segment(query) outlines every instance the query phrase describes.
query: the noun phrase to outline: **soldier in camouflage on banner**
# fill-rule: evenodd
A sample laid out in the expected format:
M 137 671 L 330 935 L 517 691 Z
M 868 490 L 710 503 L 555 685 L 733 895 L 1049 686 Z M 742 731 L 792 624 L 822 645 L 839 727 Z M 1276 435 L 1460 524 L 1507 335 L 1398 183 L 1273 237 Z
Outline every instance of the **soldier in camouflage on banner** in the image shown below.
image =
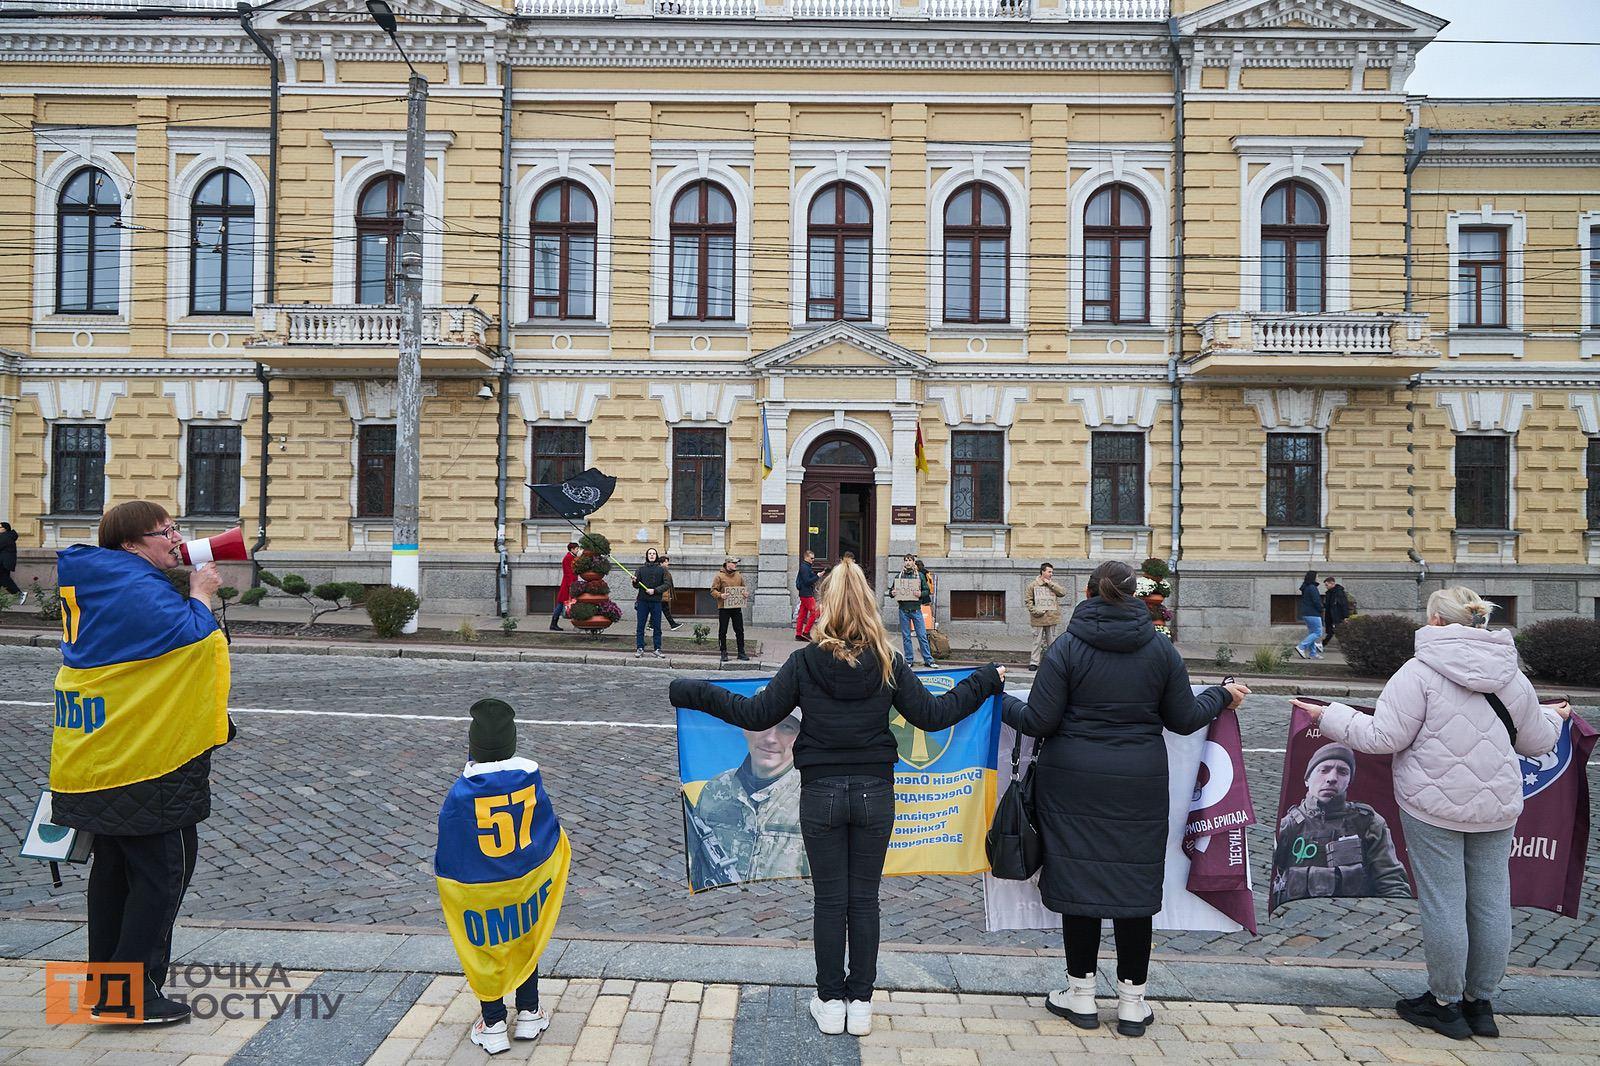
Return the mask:
M 1306 799 L 1289 811 L 1279 826 L 1273 861 L 1269 913 L 1288 902 L 1312 897 L 1371 897 L 1410 898 L 1412 894 L 1407 874 L 1397 857 L 1391 833 L 1384 818 L 1370 806 L 1348 800 L 1347 793 L 1355 771 L 1354 751 L 1343 744 L 1329 743 L 1316 751 L 1306 771 Z
M 793 748 L 800 729 L 801 712 L 797 710 L 772 729 L 744 734 L 750 752 L 741 764 L 708 780 L 693 805 L 685 803 L 689 831 L 691 888 L 695 891 L 733 882 L 808 876 L 809 870 L 799 821 L 800 775 L 793 767 Z

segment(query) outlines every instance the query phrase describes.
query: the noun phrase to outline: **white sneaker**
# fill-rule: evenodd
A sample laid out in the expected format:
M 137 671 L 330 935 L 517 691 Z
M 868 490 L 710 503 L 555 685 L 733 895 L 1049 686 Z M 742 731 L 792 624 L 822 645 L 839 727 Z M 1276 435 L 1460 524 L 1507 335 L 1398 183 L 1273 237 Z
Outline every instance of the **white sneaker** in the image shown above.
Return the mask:
M 510 1041 L 505 1020 L 487 1027 L 481 1017 L 474 1022 L 470 1032 L 470 1040 L 491 1055 L 502 1053 L 510 1050 Z
M 1143 1036 L 1147 1027 L 1153 1020 L 1153 1010 L 1145 1003 L 1146 984 L 1135 985 L 1129 982 L 1119 980 L 1116 987 L 1118 1002 L 1117 1010 L 1118 1022 L 1117 1031 L 1124 1036 L 1137 1037 Z
M 842 1000 L 824 1001 L 814 995 L 810 1003 L 810 1012 L 822 1034 L 827 1035 L 839 1035 L 845 1031 L 847 1014 L 846 1002 Z
M 538 1010 L 518 1010 L 514 1034 L 516 1040 L 535 1040 L 549 1027 L 549 1019 Z
M 20 594 L 20 597 L 18 601 L 19 605 L 26 604 L 29 593 L 25 591 Z
M 1295 653 L 1302 659 L 1308 659 L 1309 657 L 1305 651 L 1297 644 L 1294 649 Z
M 1096 978 L 1093 974 L 1080 978 L 1068 974 L 1068 988 L 1050 992 L 1046 1000 L 1046 1006 L 1049 1011 L 1072 1022 L 1075 1026 L 1085 1029 L 1095 1029 L 1099 1027 L 1098 1007 L 1095 999 Z
M 870 1000 L 865 1001 L 849 1000 L 846 1006 L 846 1027 L 849 1034 L 857 1037 L 869 1035 L 872 1030 L 872 1004 Z
M 642 658 L 644 654 L 644 651 L 641 647 L 640 649 L 636 649 L 635 654 L 636 659 Z

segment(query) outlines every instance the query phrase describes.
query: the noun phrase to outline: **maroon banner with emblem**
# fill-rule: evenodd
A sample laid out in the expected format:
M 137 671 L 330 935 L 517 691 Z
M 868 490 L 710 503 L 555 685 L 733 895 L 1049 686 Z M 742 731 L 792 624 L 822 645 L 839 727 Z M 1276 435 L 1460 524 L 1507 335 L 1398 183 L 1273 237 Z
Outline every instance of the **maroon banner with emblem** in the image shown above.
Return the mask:
M 1191 862 L 1186 886 L 1190 891 L 1256 935 L 1257 928 L 1253 893 L 1250 884 L 1244 828 L 1257 822 L 1246 779 L 1239 722 L 1235 711 L 1226 708 L 1209 728 L 1181 846 Z
M 1316 784 L 1307 781 L 1311 760 L 1329 742 L 1306 714 L 1297 709 L 1292 713 L 1278 808 L 1278 831 L 1272 866 L 1269 913 L 1298 899 L 1326 896 L 1410 896 L 1410 887 L 1401 892 L 1393 862 L 1410 873 L 1403 828 L 1393 792 L 1391 757 L 1354 752 L 1355 765 L 1335 824 L 1328 825 L 1305 813 L 1315 799 L 1306 798 Z M 1600 735 L 1576 712 L 1563 724 L 1556 749 L 1541 758 L 1518 757 L 1523 771 L 1524 809 L 1514 829 L 1511 865 L 1511 904 L 1578 916 L 1590 827 L 1589 790 L 1585 767 Z M 1330 845 L 1342 854 L 1330 862 Z M 1374 708 L 1355 706 L 1356 711 L 1371 714 Z

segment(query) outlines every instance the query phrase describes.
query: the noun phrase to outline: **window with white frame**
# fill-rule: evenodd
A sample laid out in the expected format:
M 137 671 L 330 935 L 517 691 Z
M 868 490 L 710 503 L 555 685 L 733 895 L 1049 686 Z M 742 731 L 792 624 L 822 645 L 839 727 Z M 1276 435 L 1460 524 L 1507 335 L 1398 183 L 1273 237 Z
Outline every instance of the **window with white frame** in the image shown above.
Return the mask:
M 960 430 L 951 433 L 951 521 L 957 523 L 1000 523 L 1004 521 L 1005 471 L 1005 433 L 998 430 Z
M 1267 434 L 1266 457 L 1266 523 L 1269 528 L 1310 528 L 1321 526 L 1322 438 L 1320 434 L 1272 432 Z
M 363 188 L 357 202 L 356 227 L 356 284 L 355 301 L 360 304 L 383 305 L 395 303 L 399 244 L 403 226 L 401 211 L 403 200 L 403 178 L 390 172 L 371 179 Z
M 586 449 L 586 427 L 580 426 L 531 425 L 529 429 L 530 441 L 530 467 L 533 483 L 543 485 L 556 484 L 567 480 L 582 472 L 585 467 Z M 555 509 L 535 494 L 532 515 L 536 519 L 561 517 Z
M 596 255 L 598 232 L 598 215 L 595 200 L 584 186 L 570 179 L 560 179 L 544 187 L 535 197 L 530 225 L 530 318 L 593 319 L 596 314 Z
M 1511 437 L 1506 435 L 1461 434 L 1455 440 L 1455 516 L 1457 530 L 1500 531 L 1510 527 L 1510 473 Z
M 827 185 L 812 198 L 808 213 L 807 254 L 807 319 L 811 321 L 851 320 L 862 321 L 872 318 L 872 256 L 873 222 L 871 204 L 864 192 L 851 183 L 840 181 Z
M 254 297 L 255 233 L 255 197 L 244 177 L 229 169 L 216 170 L 201 183 L 190 204 L 190 277 L 189 312 L 196 315 L 247 314 L 252 310 Z
M 1097 190 L 1085 207 L 1083 223 L 1083 320 L 1087 323 L 1128 324 L 1150 322 L 1150 250 L 1151 228 L 1149 208 L 1142 195 L 1130 186 L 1118 182 Z
M 1590 224 L 1585 258 L 1586 266 L 1588 316 L 1586 325 L 1589 330 L 1600 330 L 1600 219 Z
M 240 478 L 242 454 L 242 431 L 239 425 L 218 425 L 192 424 L 187 428 L 186 497 L 185 516 L 206 516 L 238 518 L 240 507 Z
M 357 456 L 357 500 L 356 515 L 360 518 L 393 517 L 397 428 L 394 424 L 369 423 L 358 425 Z
M 60 515 L 99 515 L 104 509 L 105 485 L 106 432 L 104 424 L 58 423 L 52 427 L 51 448 L 51 512 Z
M 1497 210 L 1489 203 L 1477 210 L 1453 211 L 1447 215 L 1446 233 L 1449 256 L 1447 313 L 1451 330 L 1486 331 L 1484 335 L 1453 338 L 1450 344 L 1451 355 L 1478 352 L 1521 354 L 1523 322 L 1523 249 L 1526 243 L 1526 218 L 1521 212 Z
M 701 321 L 733 320 L 736 278 L 735 247 L 737 218 L 733 197 L 720 185 L 707 179 L 691 183 L 676 195 L 671 208 L 669 268 L 670 288 L 670 318 Z
M 1586 507 L 1587 529 L 1600 532 L 1600 437 L 1592 437 L 1587 442 L 1585 465 L 1585 472 L 1587 481 L 1586 496 Z
M 111 177 L 98 167 L 86 166 L 76 171 L 64 185 L 58 198 L 56 215 L 55 312 L 61 314 L 118 314 L 123 236 L 120 191 Z
M 1098 526 L 1138 526 L 1144 524 L 1145 456 L 1146 441 L 1144 432 L 1114 431 L 1094 431 L 1091 436 L 1091 524 Z
M 721 521 L 725 520 L 726 432 L 723 428 L 673 428 L 672 433 L 672 521 Z
M 1498 328 L 1506 326 L 1507 229 L 1496 226 L 1460 227 L 1456 278 L 1457 322 L 1463 328 Z
M 944 321 L 950 323 L 1006 323 L 1010 321 L 1010 250 L 1011 228 L 1010 210 L 1001 191 L 987 182 L 973 181 L 957 189 L 945 203 L 943 233 Z
M 1321 196 L 1308 182 L 1290 178 L 1274 186 L 1264 198 L 1261 209 L 1261 310 L 1315 313 L 1324 311 L 1328 227 L 1326 207 Z

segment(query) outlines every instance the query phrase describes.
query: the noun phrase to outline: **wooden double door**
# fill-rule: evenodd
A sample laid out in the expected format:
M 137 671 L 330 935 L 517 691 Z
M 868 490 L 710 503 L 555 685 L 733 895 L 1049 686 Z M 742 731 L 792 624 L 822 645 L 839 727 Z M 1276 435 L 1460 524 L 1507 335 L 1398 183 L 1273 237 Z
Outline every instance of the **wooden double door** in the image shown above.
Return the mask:
M 800 503 L 800 548 L 815 553 L 818 568 L 832 566 L 846 553 L 852 554 L 871 582 L 875 576 L 875 496 L 874 469 L 869 448 L 856 436 L 843 431 L 821 437 L 806 453 Z

